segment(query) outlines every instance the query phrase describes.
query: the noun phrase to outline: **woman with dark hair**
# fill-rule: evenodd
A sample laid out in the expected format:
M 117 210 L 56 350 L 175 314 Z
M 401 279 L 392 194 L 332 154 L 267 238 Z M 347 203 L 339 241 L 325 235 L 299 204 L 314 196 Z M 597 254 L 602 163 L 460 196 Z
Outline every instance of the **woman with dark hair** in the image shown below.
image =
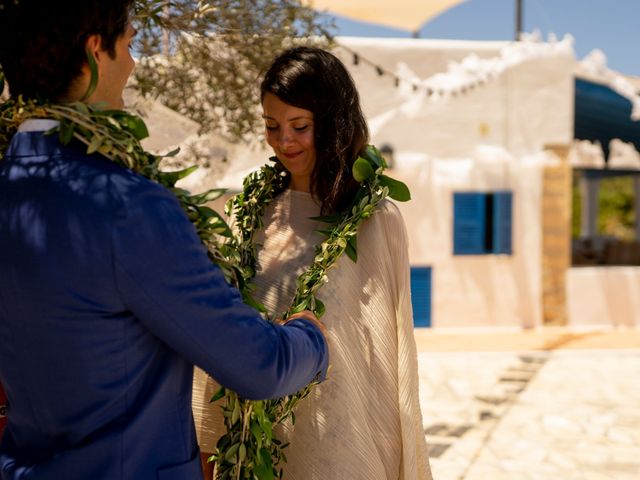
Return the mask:
M 331 366 L 327 379 L 297 406 L 295 425 L 287 425 L 278 436 L 291 445 L 285 450 L 284 478 L 288 480 L 423 480 L 431 478 L 418 397 L 417 357 L 412 322 L 406 230 L 401 215 L 393 202 L 382 200 L 372 217 L 362 224 L 357 237 L 357 263 L 343 255 L 328 275 L 328 282 L 317 295 L 327 307 L 323 318 L 332 347 Z M 286 51 L 272 63 L 260 87 L 267 141 L 286 173 L 286 189 L 269 204 L 263 217 L 264 227 L 255 234 L 255 243 L 258 247 L 255 297 L 271 312 L 286 312 L 296 289 L 296 279 L 314 260 L 314 247 L 324 239 L 318 231 L 326 226 L 316 218 L 320 215 L 342 215 L 351 204 L 360 186 L 351 173 L 355 160 L 364 153 L 368 140 L 368 131 L 354 83 L 343 64 L 332 54 L 317 48 L 297 47 Z M 194 409 L 201 450 L 212 453 L 222 432 L 222 417 L 218 408 L 207 404 L 216 387 L 204 384 L 202 377 L 195 381 Z

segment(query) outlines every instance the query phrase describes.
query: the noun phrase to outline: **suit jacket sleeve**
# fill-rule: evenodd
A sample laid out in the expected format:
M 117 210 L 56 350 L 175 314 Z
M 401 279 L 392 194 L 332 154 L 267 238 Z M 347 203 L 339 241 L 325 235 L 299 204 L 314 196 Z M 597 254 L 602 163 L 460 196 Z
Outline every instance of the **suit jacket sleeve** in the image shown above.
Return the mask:
M 281 397 L 298 391 L 319 375 L 323 380 L 328 364 L 328 353 L 324 338 L 311 322 L 299 319 L 280 326 L 264 321 L 257 312 L 244 304 L 238 291 L 227 284 L 220 269 L 211 262 L 194 228 L 171 192 L 157 185 L 145 182 L 127 195 L 123 207 L 115 214 L 112 240 L 114 276 L 125 305 L 155 335 L 192 363 L 202 368 L 221 384 L 250 399 Z

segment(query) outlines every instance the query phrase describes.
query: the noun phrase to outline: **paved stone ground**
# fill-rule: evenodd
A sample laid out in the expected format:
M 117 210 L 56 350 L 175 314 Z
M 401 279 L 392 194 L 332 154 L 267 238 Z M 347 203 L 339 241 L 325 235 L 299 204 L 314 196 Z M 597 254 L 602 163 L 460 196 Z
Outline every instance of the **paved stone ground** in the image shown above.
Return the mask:
M 590 341 L 590 349 L 566 348 L 571 342 L 561 341 L 574 333 L 556 331 L 554 339 L 546 332 L 533 343 L 531 338 L 487 336 L 478 341 L 477 335 L 452 337 L 447 341 L 436 337 L 418 338 L 420 375 L 420 396 L 426 436 L 429 446 L 434 480 L 640 480 L 640 331 L 624 332 L 615 341 L 607 333 L 599 342 Z M 472 343 L 477 351 L 459 351 Z

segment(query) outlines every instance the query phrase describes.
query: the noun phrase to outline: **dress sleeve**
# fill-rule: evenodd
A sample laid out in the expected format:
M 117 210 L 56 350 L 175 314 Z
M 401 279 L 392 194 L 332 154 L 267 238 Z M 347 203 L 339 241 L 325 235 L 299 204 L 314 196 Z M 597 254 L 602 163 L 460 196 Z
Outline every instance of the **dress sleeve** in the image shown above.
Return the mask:
M 413 321 L 410 291 L 410 276 L 406 227 L 399 211 L 395 205 L 390 202 L 385 202 L 377 214 L 383 230 L 396 277 L 394 280 L 395 288 L 391 290 L 394 297 L 397 329 L 398 361 L 398 396 L 402 445 L 402 453 L 399 480 L 432 480 L 419 401 L 417 350 L 413 330 Z
M 280 326 L 265 322 L 255 310 L 244 304 L 238 291 L 227 284 L 220 269 L 212 264 L 192 225 L 171 192 L 154 184 L 142 183 L 125 198 L 125 204 L 116 215 L 112 237 L 114 275 L 124 304 L 150 331 L 190 362 L 200 367 L 225 386 L 250 399 L 279 397 L 296 392 L 319 375 L 322 380 L 326 374 L 328 355 L 325 340 L 314 325 L 304 320 L 296 320 Z

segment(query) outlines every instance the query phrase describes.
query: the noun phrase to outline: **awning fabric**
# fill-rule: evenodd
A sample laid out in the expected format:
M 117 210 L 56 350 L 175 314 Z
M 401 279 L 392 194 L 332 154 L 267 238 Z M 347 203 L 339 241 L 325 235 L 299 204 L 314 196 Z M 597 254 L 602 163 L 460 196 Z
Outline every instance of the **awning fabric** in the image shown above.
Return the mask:
M 355 20 L 376 23 L 415 32 L 427 21 L 455 5 L 461 3 L 466 0 L 396 0 L 392 1 L 386 0 L 310 0 L 310 6 L 315 9 L 345 16 Z
M 574 138 L 581 140 L 598 141 L 602 147 L 606 161 L 609 154 L 609 143 L 612 139 L 617 138 L 625 142 L 633 143 L 636 149 L 640 151 L 640 123 L 631 119 L 632 106 L 630 101 L 607 86 L 582 79 L 576 78 L 575 83 Z

